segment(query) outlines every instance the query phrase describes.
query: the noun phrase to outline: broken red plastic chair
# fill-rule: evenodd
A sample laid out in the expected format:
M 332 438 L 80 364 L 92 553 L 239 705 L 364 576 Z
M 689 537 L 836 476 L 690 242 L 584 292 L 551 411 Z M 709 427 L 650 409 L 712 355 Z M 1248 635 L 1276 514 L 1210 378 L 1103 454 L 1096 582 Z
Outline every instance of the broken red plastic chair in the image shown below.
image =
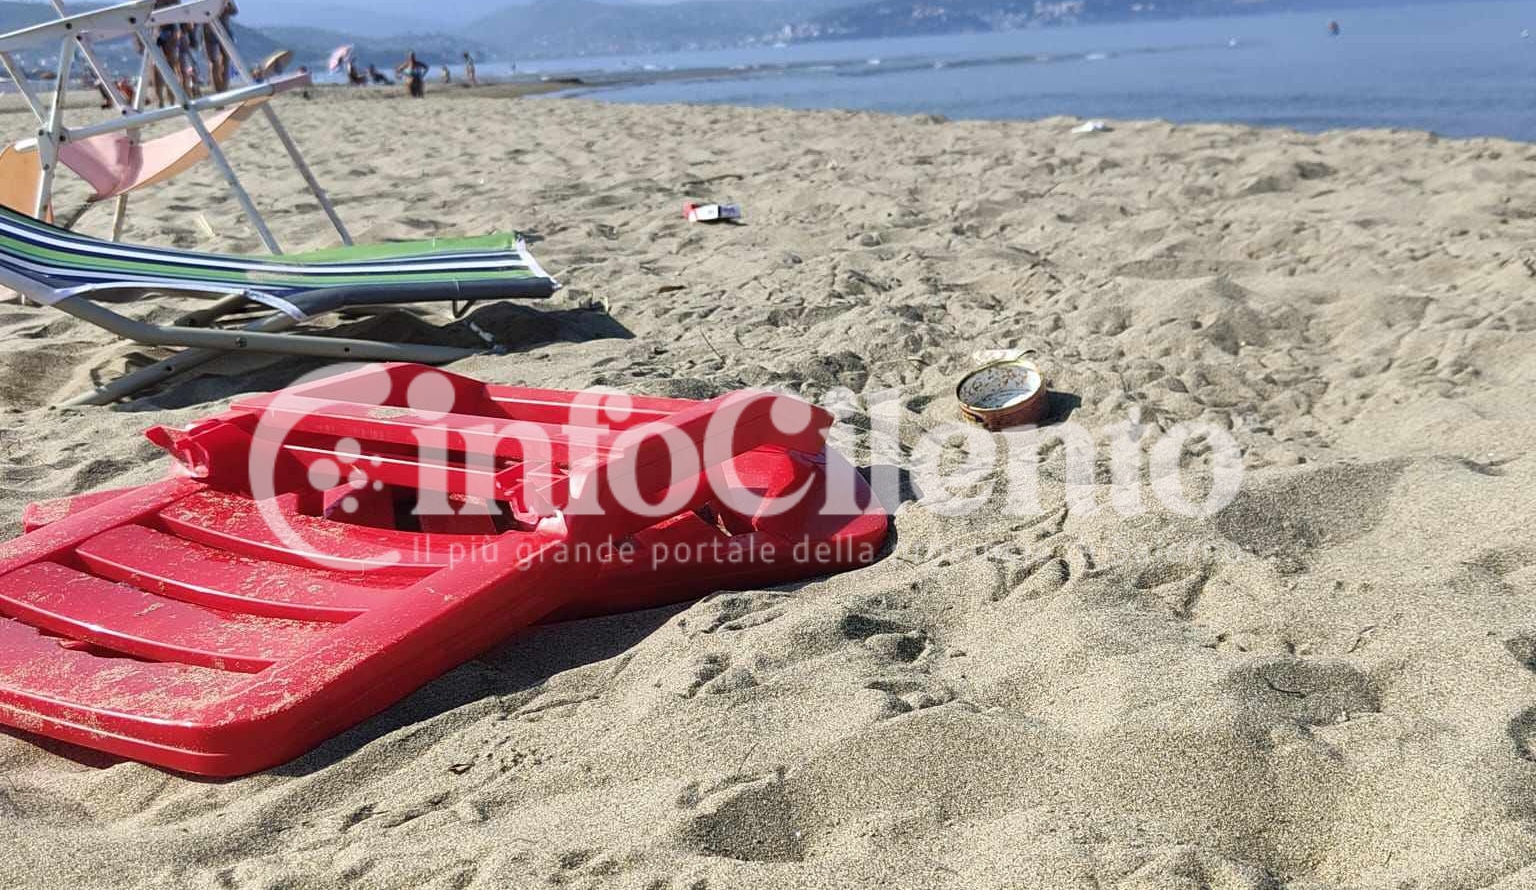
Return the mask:
M 378 365 L 234 404 L 228 413 L 183 430 L 151 429 L 149 437 L 175 455 L 183 474 L 148 486 L 37 505 L 27 511 L 25 534 L 0 548 L 0 723 L 192 774 L 238 776 L 285 762 L 398 700 L 425 682 L 533 623 L 659 606 L 726 589 L 780 584 L 873 562 L 889 524 L 862 477 L 824 443 L 832 416 L 795 399 L 747 391 L 704 402 L 618 397 L 494 386 L 417 365 Z

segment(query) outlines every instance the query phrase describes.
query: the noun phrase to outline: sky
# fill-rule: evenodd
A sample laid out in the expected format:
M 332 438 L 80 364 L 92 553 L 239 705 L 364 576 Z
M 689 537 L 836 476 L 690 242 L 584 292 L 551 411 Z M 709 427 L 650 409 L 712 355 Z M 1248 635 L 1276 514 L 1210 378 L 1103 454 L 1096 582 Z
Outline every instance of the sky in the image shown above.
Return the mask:
M 340 31 L 353 31 L 361 35 L 380 36 L 411 32 L 432 32 L 461 26 L 486 15 L 509 7 L 529 3 L 535 0 L 333 0 L 238 0 L 240 12 L 239 22 L 251 27 L 308 26 Z M 597 0 L 601 2 L 619 4 L 652 4 L 678 2 L 678 0 Z M 98 2 L 120 2 L 120 0 L 98 0 Z M 31 0 L 37 3 L 46 3 L 50 0 Z
M 416 25 L 422 30 L 432 30 L 447 25 L 462 24 L 496 11 L 532 0 L 452 0 L 446 3 L 423 0 L 340 0 L 334 3 L 323 0 L 238 0 L 241 10 L 241 21 L 252 26 L 317 24 L 332 27 L 338 14 L 357 12 L 394 19 L 405 25 Z M 662 3 L 676 0 L 599 0 L 611 3 Z

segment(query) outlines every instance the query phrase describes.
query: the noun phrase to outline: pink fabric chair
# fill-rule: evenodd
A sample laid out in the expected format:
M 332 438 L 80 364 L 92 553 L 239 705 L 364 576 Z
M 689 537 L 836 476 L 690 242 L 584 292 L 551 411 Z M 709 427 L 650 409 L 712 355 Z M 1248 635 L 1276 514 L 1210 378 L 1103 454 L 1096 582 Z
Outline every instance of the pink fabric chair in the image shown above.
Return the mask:
M 279 255 L 282 249 L 220 147 L 255 112 L 261 113 L 346 246 L 352 243 L 350 235 L 269 101 L 273 95 L 310 85 L 307 71 L 261 80 L 245 65 L 225 26 L 230 0 L 188 0 L 173 6 L 159 6 L 156 0 L 135 0 L 70 15 L 61 0 L 50 1 L 61 18 L 0 35 L 0 66 L 13 81 L 38 122 L 37 134 L 0 152 L 0 206 L 48 219 L 55 213 L 52 191 L 58 169 L 72 169 L 84 178 L 95 192 L 85 207 L 109 198 L 117 198 L 112 240 L 121 237 L 128 193 L 172 178 L 206 159 L 217 167 L 246 216 L 269 251 Z M 73 67 L 80 58 L 102 84 L 112 79 L 96 49 L 99 43 L 133 38 L 142 55 L 139 94 L 129 103 L 108 90 L 107 96 L 120 113 L 110 119 L 76 126 L 65 124 L 65 101 Z M 225 50 L 236 76 L 229 90 L 193 99 L 180 84 L 173 66 L 154 38 L 158 28 L 199 27 Z M 28 78 L 18 53 L 46 52 L 56 46 L 59 58 L 46 94 Z M 140 108 L 145 79 L 156 71 L 170 87 L 174 103 L 152 111 Z M 185 119 L 188 130 L 148 140 L 140 138 L 147 128 L 174 118 Z
M 189 128 L 139 143 L 127 133 L 110 133 L 67 144 L 59 149 L 59 162 L 89 182 L 94 191 L 91 201 L 106 200 L 172 179 L 209 157 L 208 149 L 194 129 Z M 257 99 L 221 110 L 204 118 L 205 125 L 216 142 L 225 143 L 258 108 L 265 99 Z

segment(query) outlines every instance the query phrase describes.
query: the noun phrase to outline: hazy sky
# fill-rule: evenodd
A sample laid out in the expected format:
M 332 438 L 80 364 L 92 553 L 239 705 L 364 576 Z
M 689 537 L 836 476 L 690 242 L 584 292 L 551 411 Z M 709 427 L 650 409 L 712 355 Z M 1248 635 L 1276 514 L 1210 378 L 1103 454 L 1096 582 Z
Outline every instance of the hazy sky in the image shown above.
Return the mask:
M 343 31 L 355 30 L 359 33 L 390 34 L 406 31 L 430 31 L 462 25 L 487 14 L 509 7 L 529 3 L 535 0 L 333 0 L 237 0 L 241 10 L 240 21 L 249 26 L 305 25 Z M 617 4 L 651 4 L 675 2 L 679 0 L 597 0 Z M 756 2 L 777 2 L 777 0 L 756 0 Z M 49 0 L 31 0 L 46 4 Z
M 532 0 L 454 0 L 431 2 L 427 0 L 338 0 L 332 3 L 325 0 L 239 0 L 242 20 L 252 25 L 279 24 L 305 24 L 316 20 L 333 21 L 335 13 L 365 11 L 426 24 L 434 22 L 460 23 L 469 21 L 495 11 Z M 675 2 L 675 0 L 599 0 L 611 3 L 642 3 Z

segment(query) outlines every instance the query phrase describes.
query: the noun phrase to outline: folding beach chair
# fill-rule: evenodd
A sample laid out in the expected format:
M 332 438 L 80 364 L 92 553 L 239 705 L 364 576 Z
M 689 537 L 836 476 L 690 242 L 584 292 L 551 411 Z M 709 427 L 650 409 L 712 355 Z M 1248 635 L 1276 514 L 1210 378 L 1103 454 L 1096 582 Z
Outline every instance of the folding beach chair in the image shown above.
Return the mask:
M 445 363 L 471 355 L 473 350 L 440 346 L 378 342 L 292 333 L 293 328 L 314 317 L 353 307 L 455 301 L 546 298 L 560 286 L 542 270 L 517 234 L 349 247 L 286 257 L 235 257 L 117 244 L 83 236 L 0 207 L 0 285 L 137 343 L 183 349 L 172 357 L 131 373 L 67 403 L 105 405 L 229 352 L 246 351 L 346 360 Z M 216 298 L 210 306 L 171 326 L 134 320 L 98 302 L 140 299 L 151 293 L 182 293 Z M 220 320 L 255 305 L 270 308 L 274 312 L 237 330 L 210 327 Z
M 890 521 L 860 474 L 824 442 L 831 413 L 785 396 L 740 391 L 704 403 L 493 386 L 416 365 L 373 365 L 347 374 L 237 401 L 227 413 L 180 430 L 154 429 L 149 436 L 182 464 L 182 476 L 134 489 L 91 495 L 29 511 L 26 535 L 0 546 L 0 723 L 189 773 L 230 777 L 280 764 L 403 697 L 426 681 L 536 622 L 660 606 L 727 589 L 774 585 L 867 565 L 879 557 Z M 422 510 L 423 502 L 479 497 L 479 510 Z
M 155 9 L 153 0 L 140 0 L 77 15 L 66 16 L 62 0 L 50 0 L 62 18 L 0 36 L 0 60 L 37 119 L 37 135 L 0 151 L 0 203 L 43 220 L 53 220 L 53 186 L 59 166 L 75 171 L 92 186 L 91 203 L 117 199 L 111 240 L 120 239 L 130 193 L 167 180 L 207 158 L 215 164 L 268 250 L 277 255 L 283 251 L 220 148 L 250 116 L 263 115 L 345 245 L 352 245 L 350 235 L 269 101 L 274 96 L 310 85 L 308 73 L 285 75 L 258 82 L 241 57 L 221 19 L 229 0 L 192 0 L 177 6 Z M 109 87 L 106 91 L 118 114 L 100 123 L 69 127 L 64 124 L 65 96 L 77 56 L 82 57 L 101 85 L 114 82 L 95 49 L 101 42 L 137 38 L 143 46 L 137 91 L 131 102 Z M 203 26 L 227 52 L 234 71 L 233 89 L 194 99 L 188 96 L 155 38 L 159 28 L 182 25 Z M 51 101 L 46 103 L 15 58 L 14 52 L 55 49 L 59 52 Z M 175 106 L 154 110 L 143 109 L 152 71 L 160 73 L 175 99 Z M 154 123 L 185 117 L 189 129 L 143 141 L 140 132 Z

